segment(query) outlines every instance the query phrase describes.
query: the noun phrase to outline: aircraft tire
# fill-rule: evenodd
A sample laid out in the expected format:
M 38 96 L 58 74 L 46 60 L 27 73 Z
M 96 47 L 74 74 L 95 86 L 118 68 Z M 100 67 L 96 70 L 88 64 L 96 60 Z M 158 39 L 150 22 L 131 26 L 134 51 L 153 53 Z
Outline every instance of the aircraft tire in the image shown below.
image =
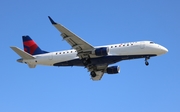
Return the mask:
M 91 75 L 92 77 L 96 77 L 96 73 L 93 71 L 92 70 Z

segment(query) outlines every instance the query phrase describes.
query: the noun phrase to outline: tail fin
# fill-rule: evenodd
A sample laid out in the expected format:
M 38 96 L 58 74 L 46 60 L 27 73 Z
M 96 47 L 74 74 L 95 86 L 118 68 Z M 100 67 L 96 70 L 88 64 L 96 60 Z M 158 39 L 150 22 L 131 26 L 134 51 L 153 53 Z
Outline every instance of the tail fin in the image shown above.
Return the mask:
M 39 46 L 28 36 L 22 36 L 23 41 L 24 51 L 32 55 L 43 54 L 48 52 L 41 50 Z

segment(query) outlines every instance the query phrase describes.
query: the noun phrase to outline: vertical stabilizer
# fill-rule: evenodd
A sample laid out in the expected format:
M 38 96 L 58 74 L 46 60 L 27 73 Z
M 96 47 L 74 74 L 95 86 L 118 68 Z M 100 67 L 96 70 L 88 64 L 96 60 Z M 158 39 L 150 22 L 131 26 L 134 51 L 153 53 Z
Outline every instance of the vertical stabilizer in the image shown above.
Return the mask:
M 23 42 L 24 51 L 32 55 L 42 54 L 45 53 L 45 52 L 41 50 L 39 46 L 33 41 L 35 40 L 33 40 L 28 36 L 22 36 Z

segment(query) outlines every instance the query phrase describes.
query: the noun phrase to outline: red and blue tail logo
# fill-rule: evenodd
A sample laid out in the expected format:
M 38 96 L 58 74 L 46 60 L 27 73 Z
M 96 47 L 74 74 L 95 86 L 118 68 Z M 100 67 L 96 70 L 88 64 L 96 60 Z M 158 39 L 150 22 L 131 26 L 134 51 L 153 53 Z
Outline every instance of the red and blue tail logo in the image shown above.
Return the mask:
M 41 50 L 35 42 L 28 36 L 22 36 L 23 41 L 24 51 L 32 55 L 43 54 L 48 52 L 46 52 Z

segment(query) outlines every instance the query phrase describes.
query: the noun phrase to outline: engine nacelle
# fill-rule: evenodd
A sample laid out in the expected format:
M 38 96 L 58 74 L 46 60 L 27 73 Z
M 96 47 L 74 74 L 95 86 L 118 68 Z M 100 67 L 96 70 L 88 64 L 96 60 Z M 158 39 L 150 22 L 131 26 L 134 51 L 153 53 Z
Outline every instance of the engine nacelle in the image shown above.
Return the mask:
M 107 47 L 103 47 L 99 48 L 96 48 L 93 52 L 92 54 L 95 54 L 97 56 L 107 56 L 109 52 L 109 48 Z
M 116 74 L 120 72 L 120 67 L 118 66 L 111 66 L 110 68 L 109 66 L 106 70 L 107 74 Z

